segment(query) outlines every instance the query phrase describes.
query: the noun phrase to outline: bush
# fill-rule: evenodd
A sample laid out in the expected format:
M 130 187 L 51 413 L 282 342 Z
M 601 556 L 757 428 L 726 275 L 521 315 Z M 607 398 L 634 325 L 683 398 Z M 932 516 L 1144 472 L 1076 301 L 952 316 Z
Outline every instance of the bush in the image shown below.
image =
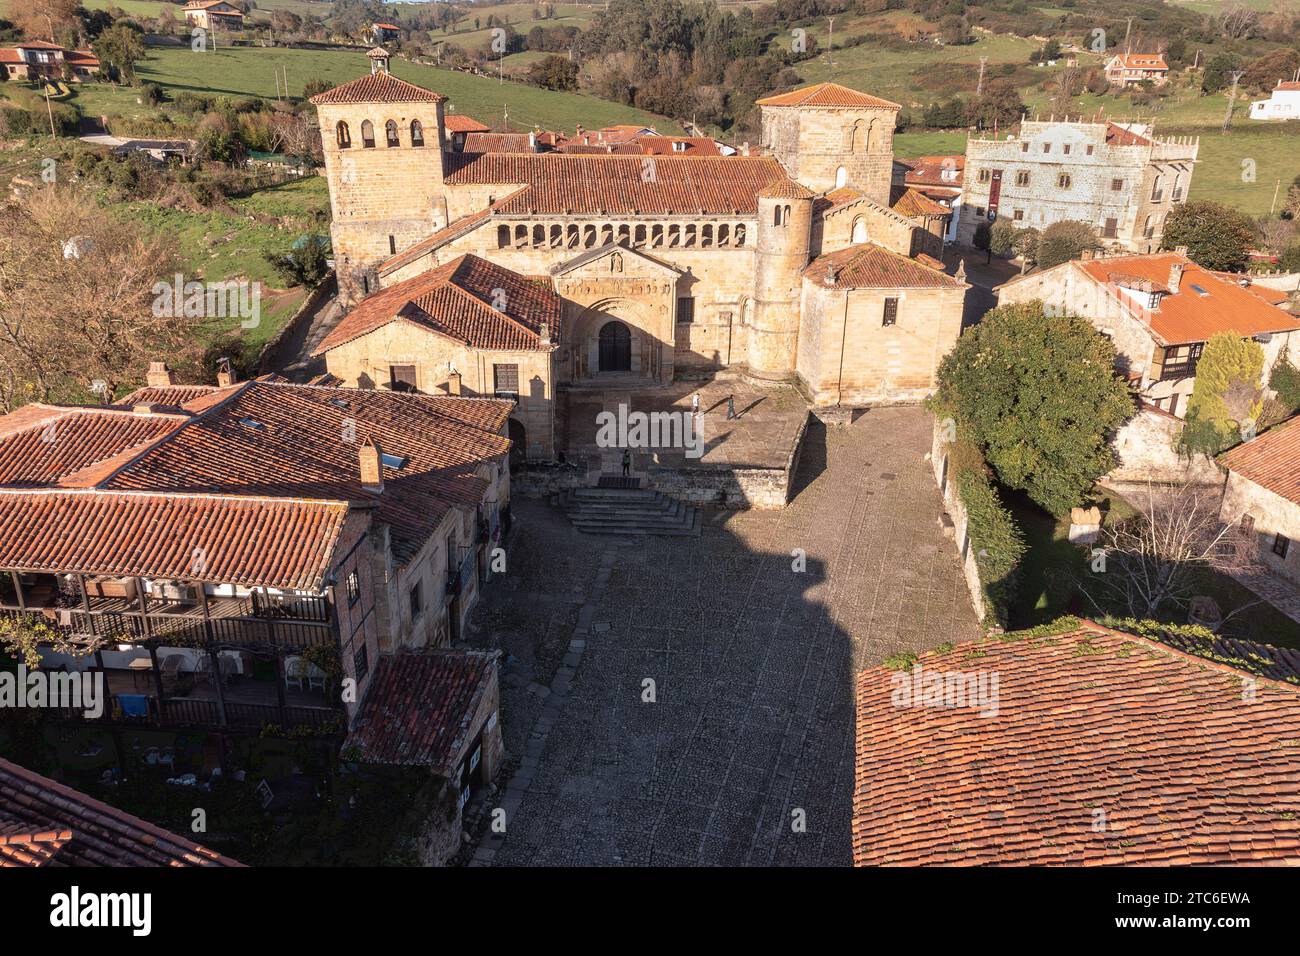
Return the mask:
M 1045 269 L 1080 257 L 1084 250 L 1097 248 L 1098 244 L 1093 228 L 1085 223 L 1066 220 L 1053 223 L 1043 230 L 1034 254 L 1035 261 L 1040 269 Z
M 290 252 L 283 254 L 268 254 L 267 260 L 288 286 L 303 286 L 314 289 L 328 274 L 329 243 L 322 237 L 317 235 L 309 235 L 299 242 Z
M 1279 358 L 1272 370 L 1269 383 L 1270 387 L 1277 392 L 1277 399 L 1285 408 L 1288 415 L 1300 410 L 1300 370 L 1291 364 L 1285 352 Z
M 1189 258 L 1203 268 L 1215 271 L 1239 272 L 1243 270 L 1255 238 L 1251 223 L 1244 215 L 1222 204 L 1203 200 L 1185 202 L 1168 214 L 1162 240 L 1162 249 L 1169 250 L 1186 245 Z
M 1008 613 L 1016 594 L 1016 570 L 1026 550 L 1023 534 L 1010 513 L 1003 507 L 991 483 L 978 471 L 966 470 L 957 476 L 957 489 L 968 514 L 967 535 L 991 612 L 1004 627 L 1008 622 Z

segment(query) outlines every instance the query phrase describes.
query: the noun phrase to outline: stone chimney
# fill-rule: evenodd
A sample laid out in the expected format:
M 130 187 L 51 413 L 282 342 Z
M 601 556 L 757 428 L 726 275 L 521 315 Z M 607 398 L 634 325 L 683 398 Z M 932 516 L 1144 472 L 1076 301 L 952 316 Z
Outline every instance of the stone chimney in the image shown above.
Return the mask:
M 539 337 L 541 346 L 549 346 L 551 343 L 549 323 L 543 321 L 540 325 Z
M 224 357 L 218 360 L 218 366 L 216 380 L 218 387 L 226 387 L 234 384 L 239 380 L 229 359 Z
M 529 148 L 530 152 L 537 152 L 537 136 L 535 132 L 529 132 Z
M 169 366 L 164 361 L 151 361 L 146 376 L 146 383 L 148 387 L 155 388 L 167 387 L 175 384 L 173 373 Z
M 1185 265 L 1184 261 L 1178 260 L 1171 265 L 1167 283 L 1170 293 L 1176 293 L 1179 291 Z
M 367 491 L 378 494 L 383 493 L 384 485 L 382 473 L 382 451 L 378 443 L 372 439 L 361 446 L 358 453 L 361 485 Z
M 1177 246 L 1173 251 L 1175 255 L 1185 258 L 1189 255 L 1189 248 L 1186 246 Z
M 448 394 L 455 396 L 461 395 L 462 391 L 462 375 L 453 369 L 449 374 L 448 381 Z
M 1082 260 L 1090 260 L 1094 258 L 1095 254 L 1095 250 L 1091 249 L 1083 249 L 1080 254 Z
M 388 51 L 381 47 L 376 47 L 368 52 L 367 56 L 371 64 L 371 74 L 389 73 L 389 63 L 390 55 Z

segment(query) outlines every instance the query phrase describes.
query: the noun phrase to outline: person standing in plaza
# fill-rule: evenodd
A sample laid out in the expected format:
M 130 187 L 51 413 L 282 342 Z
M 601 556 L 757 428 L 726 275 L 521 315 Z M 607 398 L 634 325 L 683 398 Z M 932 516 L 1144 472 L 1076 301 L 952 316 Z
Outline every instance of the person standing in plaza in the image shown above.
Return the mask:
M 629 450 L 625 449 L 622 456 L 622 474 L 625 478 L 630 476 L 631 457 Z

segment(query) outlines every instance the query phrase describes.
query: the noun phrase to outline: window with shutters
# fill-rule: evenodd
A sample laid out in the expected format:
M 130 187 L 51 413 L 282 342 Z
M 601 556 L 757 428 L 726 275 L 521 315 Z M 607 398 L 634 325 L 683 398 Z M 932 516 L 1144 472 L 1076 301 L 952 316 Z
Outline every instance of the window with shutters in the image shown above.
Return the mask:
M 693 297 L 679 297 L 677 301 L 677 315 L 676 322 L 684 324 L 694 323 L 694 311 L 695 301 Z
M 1284 534 L 1278 533 L 1275 538 L 1272 547 L 1272 553 L 1281 558 L 1286 558 L 1289 551 L 1290 539 Z
M 494 378 L 494 391 L 497 396 L 509 395 L 514 396 L 518 395 L 519 389 L 519 366 L 515 364 L 494 364 L 493 368 Z
M 882 321 L 882 326 L 892 326 L 896 324 L 899 300 L 895 297 L 889 297 L 884 300 L 884 307 Z

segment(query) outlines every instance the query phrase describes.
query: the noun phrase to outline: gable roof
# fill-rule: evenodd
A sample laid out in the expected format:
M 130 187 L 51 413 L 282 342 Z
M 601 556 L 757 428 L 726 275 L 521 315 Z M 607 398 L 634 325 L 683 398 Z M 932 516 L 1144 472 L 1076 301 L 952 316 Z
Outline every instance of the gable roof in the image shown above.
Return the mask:
M 963 181 L 965 162 L 965 155 L 934 155 L 922 157 L 908 164 L 908 168 L 904 176 L 904 182 L 910 185 L 937 186 L 955 190 L 960 189 Z M 956 174 L 952 178 L 945 179 L 943 174 L 950 171 Z
M 938 217 L 947 217 L 952 215 L 952 210 L 931 199 L 915 189 L 908 187 L 892 206 L 894 211 L 911 218 Z
M 470 153 L 537 153 L 536 145 L 531 133 L 497 132 L 470 130 L 465 133 L 463 151 Z
M 755 102 L 762 107 L 804 107 L 853 108 L 879 108 L 897 110 L 902 109 L 899 104 L 831 82 L 824 82 L 791 91 L 762 98 Z
M 0 757 L 0 867 L 70 866 L 74 867 L 243 866 L 236 861 L 10 761 Z
M 1273 426 L 1255 437 L 1221 454 L 1217 460 L 1230 471 L 1296 504 L 1300 504 L 1300 415 Z
M 311 97 L 310 102 L 316 105 L 371 103 L 438 103 L 446 100 L 445 96 L 400 79 L 385 70 L 379 70 Z
M 704 156 L 719 156 L 721 153 L 715 141 L 706 137 L 681 137 L 654 135 L 647 134 L 614 147 L 613 151 L 617 153 L 653 155 Z M 682 149 L 675 148 L 676 144 L 680 144 Z
M 817 258 L 803 270 L 805 280 L 834 289 L 876 288 L 963 288 L 966 284 L 942 271 L 870 243 L 864 243 L 847 247 Z
M 189 416 L 184 414 L 137 414 L 129 408 L 62 406 L 32 404 L 0 419 L 0 482 L 11 487 L 38 487 L 56 484 L 78 484 L 68 479 L 95 463 L 133 449 L 140 449 L 170 433 L 187 421 Z
M 231 7 L 230 11 L 221 11 L 221 15 L 243 18 L 244 13 L 235 7 L 226 0 L 190 0 L 184 6 L 183 10 L 205 10 L 212 7 L 219 6 L 224 6 Z
M 500 653 L 443 650 L 427 653 L 402 653 L 382 656 L 342 749 L 355 751 L 359 760 L 366 763 L 428 767 L 446 778 L 451 776 L 473 730 L 473 720 L 494 680 Z
M 447 132 L 486 132 L 490 130 L 489 126 L 480 122 L 465 114 L 448 113 L 444 114 L 444 127 Z
M 616 155 L 591 155 L 554 152 L 541 154 L 467 153 L 449 155 L 448 185 L 497 184 L 525 187 L 495 205 L 496 213 L 512 215 L 553 214 L 756 214 L 758 191 L 774 180 L 787 175 L 776 159 L 765 157 L 717 157 Z M 646 176 L 646 163 L 653 161 L 654 176 Z
M 1128 69 L 1144 69 L 1167 70 L 1168 66 L 1162 54 L 1128 53 L 1115 54 L 1111 61 L 1111 65 L 1117 61 L 1120 67 Z
M 518 350 L 549 350 L 561 339 L 561 303 L 547 280 L 526 277 L 468 253 L 447 263 L 375 293 L 356 306 L 322 341 L 313 354 L 321 354 L 395 321 L 406 321 L 479 349 Z M 541 324 L 547 323 L 552 344 L 541 345 Z
M 1253 701 L 1244 699 L 1241 673 L 1154 642 L 1084 622 L 1056 636 L 1000 635 L 920 656 L 920 674 L 874 667 L 857 677 L 856 781 L 851 834 L 856 865 L 1029 864 L 1192 865 L 1294 863 L 1300 853 L 1300 821 L 1292 812 L 1300 797 L 1300 689 L 1257 676 Z M 996 715 L 963 706 L 910 706 L 918 679 L 981 672 L 998 676 Z
M 1249 290 L 1197 265 L 1180 253 L 1168 252 L 1146 255 L 1116 256 L 1074 261 L 1066 265 L 1080 270 L 1099 283 L 1119 285 L 1146 282 L 1156 290 L 1168 290 L 1155 309 L 1142 309 L 1122 298 L 1118 300 L 1150 328 L 1162 344 L 1180 344 L 1206 341 L 1215 334 L 1227 332 L 1245 337 L 1300 328 L 1300 319 L 1266 301 Z M 1171 267 L 1182 263 L 1183 272 L 1178 290 L 1168 289 Z
M 1149 138 L 1129 128 L 1107 120 L 1105 134 L 1105 144 L 1112 146 L 1149 146 L 1153 143 Z

